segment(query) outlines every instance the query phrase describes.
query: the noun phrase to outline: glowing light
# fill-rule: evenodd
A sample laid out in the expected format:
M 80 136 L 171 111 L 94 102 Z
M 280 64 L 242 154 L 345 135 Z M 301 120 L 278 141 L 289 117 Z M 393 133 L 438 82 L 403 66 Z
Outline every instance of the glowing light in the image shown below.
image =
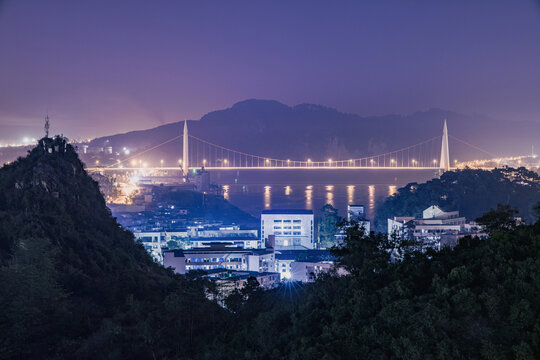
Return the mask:
M 135 160 L 131 160 L 131 164 L 132 166 L 136 166 L 137 165 L 137 161 Z
M 97 165 L 99 165 L 99 160 L 96 160 L 95 163 Z

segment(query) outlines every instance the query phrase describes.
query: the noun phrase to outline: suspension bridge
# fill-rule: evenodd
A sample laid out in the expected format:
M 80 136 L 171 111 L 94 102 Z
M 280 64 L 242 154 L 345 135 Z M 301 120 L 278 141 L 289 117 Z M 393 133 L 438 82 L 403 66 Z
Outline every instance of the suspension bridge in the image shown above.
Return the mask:
M 88 168 L 87 171 L 124 171 L 145 169 L 150 170 L 182 170 L 185 176 L 191 171 L 202 168 L 209 170 L 268 170 L 291 169 L 326 170 L 338 169 L 409 170 L 437 170 L 446 171 L 451 169 L 447 125 L 445 119 L 443 127 L 442 135 L 437 136 L 407 147 L 380 154 L 358 158 L 344 159 L 327 159 L 323 161 L 316 161 L 308 158 L 304 160 L 282 159 L 250 154 L 215 144 L 189 134 L 187 122 L 184 122 L 183 134 L 172 138 L 164 142 L 110 165 L 106 166 Z M 180 139 L 182 143 L 182 155 L 177 167 L 149 167 L 133 159 L 159 147 Z

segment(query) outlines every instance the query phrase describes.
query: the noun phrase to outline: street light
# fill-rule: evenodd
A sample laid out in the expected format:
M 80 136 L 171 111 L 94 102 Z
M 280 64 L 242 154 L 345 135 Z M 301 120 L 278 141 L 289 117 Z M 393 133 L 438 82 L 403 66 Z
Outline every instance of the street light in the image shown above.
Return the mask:
M 160 161 L 161 167 L 163 167 L 164 161 L 162 158 Z
M 329 165 L 330 167 L 332 164 L 332 159 L 330 158 L 328 159 Z

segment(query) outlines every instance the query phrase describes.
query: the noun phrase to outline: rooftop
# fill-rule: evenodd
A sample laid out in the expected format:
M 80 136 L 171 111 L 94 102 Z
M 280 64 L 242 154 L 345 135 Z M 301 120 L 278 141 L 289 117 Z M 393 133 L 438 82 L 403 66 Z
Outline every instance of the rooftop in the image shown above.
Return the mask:
M 309 250 L 277 250 L 275 254 L 276 259 L 281 260 L 286 260 L 303 261 L 310 262 L 327 261 L 331 261 L 335 260 L 335 257 L 331 255 L 328 250 L 315 250 L 311 249 Z
M 264 210 L 263 209 L 262 214 L 296 214 L 309 215 L 313 215 L 313 211 L 312 210 L 300 209 L 271 209 L 269 210 Z

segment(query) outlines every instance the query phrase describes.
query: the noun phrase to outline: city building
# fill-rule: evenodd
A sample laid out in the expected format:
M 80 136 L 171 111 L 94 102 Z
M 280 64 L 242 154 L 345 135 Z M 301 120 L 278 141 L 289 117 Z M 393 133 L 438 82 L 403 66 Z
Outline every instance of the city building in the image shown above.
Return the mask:
M 226 295 L 236 289 L 242 289 L 250 277 L 255 278 L 261 287 L 265 289 L 270 289 L 276 287 L 281 282 L 280 274 L 275 272 L 265 272 L 243 271 L 220 269 L 216 269 L 208 271 L 208 272 L 205 278 L 216 281 L 222 295 Z
M 351 221 L 359 223 L 359 227 L 364 227 L 366 235 L 369 235 L 370 231 L 370 222 L 367 218 L 365 206 L 363 205 L 348 205 L 347 214 L 347 219 L 350 223 Z
M 313 249 L 314 245 L 314 215 L 312 210 L 263 210 L 261 217 L 261 239 L 267 241 L 270 235 L 275 235 L 275 249 L 296 249 L 300 250 Z
M 209 243 L 208 247 L 200 248 L 195 248 L 188 250 L 163 250 L 163 265 L 166 267 L 171 267 L 175 273 L 185 274 L 187 272 L 193 270 L 207 270 L 222 269 L 263 272 L 273 272 L 275 268 L 275 257 L 273 249 L 245 249 L 225 243 Z
M 465 218 L 460 216 L 458 211 L 445 212 L 437 206 L 433 205 L 423 211 L 422 218 L 418 219 L 414 217 L 395 217 L 392 219 L 388 219 L 388 237 L 394 236 L 400 239 L 407 240 L 415 240 L 419 242 L 419 245 L 423 250 L 429 247 L 439 250 L 445 246 L 453 246 L 457 243 L 458 239 L 466 235 L 484 235 L 478 225 L 473 222 L 467 223 Z
M 366 218 L 366 214 L 365 207 L 364 205 L 353 205 L 349 204 L 348 206 L 347 213 L 347 220 L 349 221 L 353 221 L 362 220 Z
M 334 262 L 335 258 L 326 250 L 278 250 L 275 254 L 275 271 L 280 273 L 282 279 L 286 280 L 306 282 L 313 282 L 319 274 L 328 272 L 335 268 Z M 342 267 L 336 268 L 338 274 L 343 275 L 347 273 Z

